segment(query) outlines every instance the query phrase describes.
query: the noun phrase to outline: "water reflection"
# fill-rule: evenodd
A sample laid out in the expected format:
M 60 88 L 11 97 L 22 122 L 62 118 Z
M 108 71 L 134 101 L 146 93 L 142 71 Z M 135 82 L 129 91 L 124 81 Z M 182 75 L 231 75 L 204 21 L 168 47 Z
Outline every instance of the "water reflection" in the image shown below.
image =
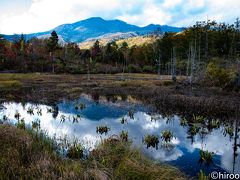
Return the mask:
M 80 139 L 86 148 L 91 150 L 100 142 L 102 138 L 106 138 L 114 134 L 122 134 L 123 138 L 132 140 L 134 146 L 141 149 L 145 154 L 154 159 L 163 162 L 167 162 L 178 167 L 188 174 L 195 176 L 201 168 L 206 172 L 210 172 L 214 170 L 240 173 L 239 140 L 239 127 L 238 123 L 225 125 L 221 124 L 219 120 L 211 119 L 205 119 L 202 117 L 185 117 L 181 118 L 175 115 L 168 116 L 164 116 L 155 113 L 151 113 L 149 109 L 137 103 L 133 103 L 129 102 L 127 97 L 120 98 L 117 96 L 113 98 L 109 97 L 102 99 L 98 96 L 94 96 L 97 102 L 85 96 L 74 102 L 68 101 L 52 106 L 15 103 L 3 103 L 0 112 L 0 119 L 4 119 L 9 118 L 13 123 L 17 123 L 18 119 L 24 118 L 26 124 L 32 125 L 33 121 L 37 124 L 39 121 L 41 129 L 47 131 L 50 136 L 63 137 L 67 137 L 71 139 Z M 213 154 L 213 163 L 208 166 L 199 163 L 199 151 L 201 150 L 215 153 Z M 151 135 L 155 135 L 159 137 L 159 145 L 157 149 L 153 147 L 148 147 L 143 143 L 143 139 L 147 134 Z M 167 139 L 167 145 L 161 138 L 162 132 L 169 132 L 174 136 Z M 95 128 L 107 128 L 108 132 L 99 133 Z M 76 104 L 80 107 L 85 108 L 75 108 Z M 125 99 L 126 102 L 120 101 Z

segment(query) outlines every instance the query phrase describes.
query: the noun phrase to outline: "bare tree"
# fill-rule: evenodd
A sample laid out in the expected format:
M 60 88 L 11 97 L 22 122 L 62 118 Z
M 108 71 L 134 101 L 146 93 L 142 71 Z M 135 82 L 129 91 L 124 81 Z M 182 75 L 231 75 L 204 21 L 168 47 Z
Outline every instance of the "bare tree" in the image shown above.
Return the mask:
M 196 39 L 195 37 L 195 42 L 193 47 L 193 43 L 191 43 L 191 52 L 190 50 L 191 58 L 191 66 L 190 79 L 190 83 L 191 85 L 194 79 L 195 71 L 195 65 L 196 51 Z
M 162 79 L 161 72 L 161 53 L 159 48 L 158 64 L 158 74 L 160 79 Z
M 207 18 L 206 33 L 205 31 L 206 35 L 205 48 L 205 59 L 208 60 L 208 35 L 209 25 L 209 21 Z
M 187 67 L 186 74 L 188 80 L 189 78 L 189 69 L 190 65 L 191 53 L 191 43 L 189 43 L 189 47 L 188 56 Z
M 157 70 L 159 78 L 162 79 L 161 72 L 161 51 L 159 45 L 157 43 L 153 43 L 153 46 L 154 56 L 155 54 L 154 59 L 157 64 L 158 70 L 158 72 Z
M 177 48 L 173 47 L 172 58 L 171 57 L 172 61 L 172 73 L 171 71 L 172 76 L 172 80 L 175 81 L 176 81 L 176 49 Z

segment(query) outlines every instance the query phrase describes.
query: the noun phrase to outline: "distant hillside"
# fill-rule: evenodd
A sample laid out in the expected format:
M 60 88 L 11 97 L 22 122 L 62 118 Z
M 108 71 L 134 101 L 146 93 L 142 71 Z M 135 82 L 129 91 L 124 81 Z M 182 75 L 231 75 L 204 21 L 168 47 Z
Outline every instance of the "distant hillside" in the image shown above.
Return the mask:
M 165 25 L 161 26 L 162 25 L 157 25 L 151 24 L 145 27 L 140 27 L 126 23 L 126 22 L 119 20 L 105 20 L 101 18 L 98 17 L 95 17 L 84 20 L 71 24 L 64 24 L 57 27 L 51 30 L 45 32 L 30 34 L 25 35 L 26 39 L 30 39 L 34 37 L 40 38 L 49 37 L 50 33 L 54 30 L 56 31 L 61 38 L 62 43 L 65 42 L 73 42 L 78 43 L 83 42 L 89 39 L 94 38 L 92 39 L 102 36 L 112 36 L 117 33 L 122 33 L 123 35 L 122 39 L 126 38 L 130 38 L 127 36 L 125 37 L 124 35 L 134 34 L 134 36 L 145 35 L 153 32 L 159 30 L 163 32 L 179 32 L 183 30 L 183 28 L 173 27 Z M 18 35 L 4 35 L 5 38 L 12 41 L 18 38 Z
M 85 41 L 79 44 L 80 49 L 90 49 L 93 45 L 97 39 L 99 40 L 101 46 L 105 46 L 108 42 L 114 41 L 112 40 L 116 41 L 117 44 L 120 45 L 124 42 L 127 42 L 129 47 L 131 47 L 135 45 L 140 45 L 152 43 L 156 38 L 152 36 L 134 36 L 126 38 L 118 38 L 120 39 L 115 38 L 111 38 L 112 36 L 105 38 L 101 38 L 93 39 Z

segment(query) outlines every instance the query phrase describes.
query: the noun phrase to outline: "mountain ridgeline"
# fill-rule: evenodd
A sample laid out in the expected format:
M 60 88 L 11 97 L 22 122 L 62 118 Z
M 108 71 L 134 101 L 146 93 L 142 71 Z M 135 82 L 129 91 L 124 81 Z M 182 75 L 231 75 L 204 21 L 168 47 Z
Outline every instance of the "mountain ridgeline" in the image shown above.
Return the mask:
M 117 33 L 122 33 L 121 38 L 124 38 L 124 36 L 129 37 L 129 34 L 134 36 L 145 35 L 150 34 L 156 31 L 167 32 L 179 32 L 183 30 L 183 28 L 173 27 L 165 25 L 162 26 L 160 25 L 151 24 L 147 26 L 143 27 L 132 25 L 120 20 L 105 20 L 98 17 L 94 17 L 71 24 L 64 24 L 57 27 L 51 30 L 45 32 L 29 34 L 26 34 L 25 37 L 28 40 L 34 37 L 41 38 L 48 38 L 53 30 L 55 30 L 59 36 L 59 37 L 62 42 L 73 42 L 78 43 L 83 42 L 89 39 L 97 39 L 102 36 L 111 36 Z M 4 35 L 4 38 L 8 40 L 13 41 L 19 37 L 19 35 Z

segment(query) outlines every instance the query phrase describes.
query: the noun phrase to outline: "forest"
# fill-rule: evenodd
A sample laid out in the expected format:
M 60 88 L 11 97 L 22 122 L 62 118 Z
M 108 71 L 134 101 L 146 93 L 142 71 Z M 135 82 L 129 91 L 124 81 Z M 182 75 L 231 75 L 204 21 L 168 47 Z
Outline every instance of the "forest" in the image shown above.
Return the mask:
M 229 82 L 238 81 L 239 67 L 240 43 L 240 22 L 238 18 L 234 24 L 218 23 L 215 21 L 201 21 L 179 33 L 162 33 L 160 29 L 149 36 L 155 36 L 155 41 L 151 43 L 138 46 L 129 47 L 126 41 L 119 45 L 114 41 L 108 43 L 103 47 L 98 40 L 94 43 L 93 47 L 89 49 L 80 49 L 78 44 L 74 43 L 68 43 L 60 44 L 57 33 L 53 31 L 50 38 L 40 39 L 34 38 L 26 41 L 23 34 L 13 42 L 8 41 L 0 36 L 0 72 L 15 72 L 26 73 L 37 72 L 81 74 L 91 73 L 95 74 L 100 73 L 156 73 L 160 75 L 172 75 L 173 81 L 177 75 L 187 75 L 190 83 L 198 80 L 205 80 L 213 85 L 220 86 L 226 86 Z

